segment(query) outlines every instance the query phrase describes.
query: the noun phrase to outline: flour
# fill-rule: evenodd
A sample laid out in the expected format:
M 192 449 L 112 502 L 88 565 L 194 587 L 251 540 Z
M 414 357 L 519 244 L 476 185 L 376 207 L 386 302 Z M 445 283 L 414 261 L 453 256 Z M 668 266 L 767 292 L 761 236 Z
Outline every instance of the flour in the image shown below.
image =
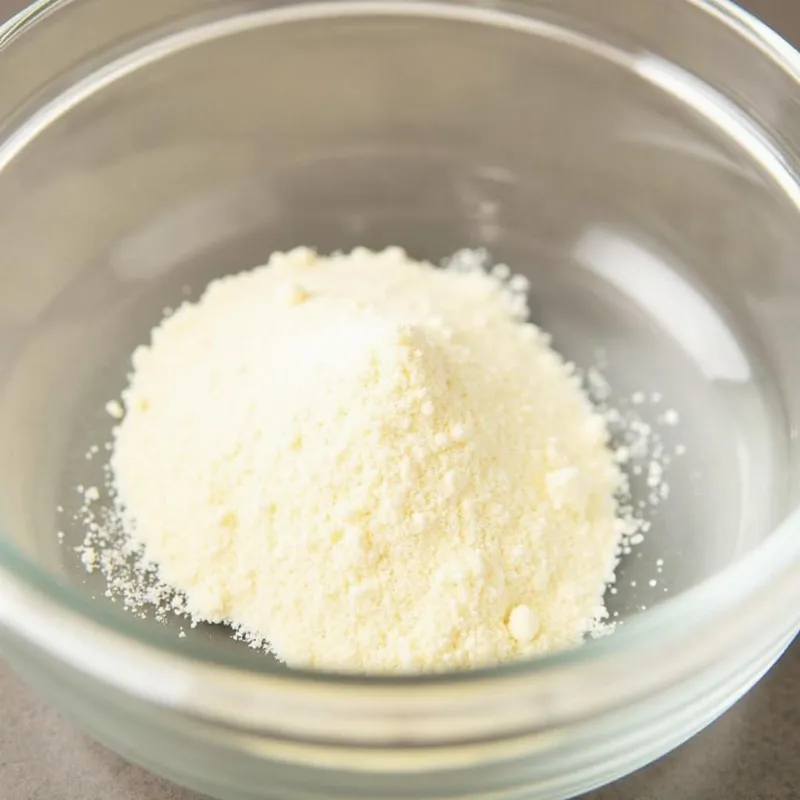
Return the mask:
M 277 656 L 292 665 L 365 671 L 421 670 L 479 666 L 576 644 L 607 617 L 601 599 L 618 560 L 645 525 L 615 495 L 626 487 L 619 465 L 632 455 L 609 450 L 607 419 L 589 404 L 574 369 L 549 347 L 549 337 L 525 320 L 527 281 L 501 265 L 489 274 L 462 252 L 445 271 L 409 260 L 399 248 L 322 258 L 305 249 L 275 255 L 268 266 L 212 283 L 198 303 L 180 306 L 153 331 L 151 344 L 135 351 L 130 385 L 123 395 L 124 416 L 115 433 L 111 472 L 122 536 L 129 553 L 141 548 L 155 594 L 171 586 L 179 592 L 178 608 L 198 620 L 230 623 L 252 641 L 266 640 Z M 91 569 L 120 557 L 111 548 L 94 546 L 83 562 Z M 94 529 L 94 545 L 104 545 L 108 519 Z M 111 402 L 107 412 L 117 419 L 121 409 Z

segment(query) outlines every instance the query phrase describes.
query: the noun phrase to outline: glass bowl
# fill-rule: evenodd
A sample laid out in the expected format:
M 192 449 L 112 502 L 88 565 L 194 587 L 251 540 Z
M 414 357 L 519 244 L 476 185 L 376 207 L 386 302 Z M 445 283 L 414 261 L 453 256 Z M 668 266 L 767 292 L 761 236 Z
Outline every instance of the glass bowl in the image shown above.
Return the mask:
M 28 681 L 90 733 L 133 761 L 218 798 L 563 798 L 607 782 L 668 751 L 715 718 L 755 682 L 786 647 L 800 625 L 799 445 L 800 225 L 800 57 L 784 41 L 739 9 L 722 0 L 577 0 L 570 2 L 271 2 L 255 0 L 57 0 L 36 4 L 0 29 L 0 599 L 2 654 Z M 600 363 L 615 401 L 658 434 L 670 489 L 650 504 L 646 476 L 634 476 L 634 492 L 653 520 L 645 541 L 624 557 L 609 606 L 621 623 L 615 634 L 546 658 L 468 673 L 388 679 L 290 671 L 206 625 L 176 636 L 180 620 L 140 620 L 105 598 L 103 581 L 80 568 L 76 485 L 102 481 L 101 458 L 85 459 L 88 446 L 107 441 L 112 422 L 102 408 L 124 385 L 128 354 L 169 306 L 197 293 L 211 277 L 263 263 L 271 252 L 301 244 L 329 250 L 395 244 L 435 261 L 462 247 L 481 248 L 531 279 L 532 318 L 554 334 L 556 347 L 586 370 Z

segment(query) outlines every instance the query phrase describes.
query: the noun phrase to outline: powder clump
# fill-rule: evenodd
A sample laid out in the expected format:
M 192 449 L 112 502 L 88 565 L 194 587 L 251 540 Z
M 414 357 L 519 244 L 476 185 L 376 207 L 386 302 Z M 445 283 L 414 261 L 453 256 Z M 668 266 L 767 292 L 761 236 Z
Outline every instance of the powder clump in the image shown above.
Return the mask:
M 621 533 L 614 496 L 624 479 L 610 450 L 605 420 L 593 411 L 571 366 L 550 348 L 548 336 L 527 322 L 526 284 L 463 261 L 446 270 L 409 259 L 400 248 L 320 256 L 304 248 L 273 256 L 267 266 L 212 282 L 197 303 L 185 303 L 153 330 L 150 344 L 135 351 L 130 384 L 123 394 L 124 416 L 116 430 L 110 469 L 124 531 L 166 583 L 180 592 L 193 619 L 228 623 L 252 641 L 265 640 L 278 657 L 293 666 L 377 672 L 435 670 L 481 666 L 577 644 L 607 616 L 601 598 L 617 563 Z

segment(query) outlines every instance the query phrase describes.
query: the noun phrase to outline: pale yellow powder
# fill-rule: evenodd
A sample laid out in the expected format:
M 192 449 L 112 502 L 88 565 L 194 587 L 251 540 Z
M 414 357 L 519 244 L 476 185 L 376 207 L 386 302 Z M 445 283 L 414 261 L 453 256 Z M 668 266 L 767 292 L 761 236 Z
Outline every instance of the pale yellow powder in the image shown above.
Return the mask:
M 198 620 L 229 621 L 255 638 L 266 637 L 275 653 L 290 665 L 377 672 L 474 667 L 575 644 L 603 617 L 602 594 L 613 574 L 620 532 L 613 495 L 620 481 L 603 420 L 593 413 L 576 377 L 536 327 L 519 321 L 527 313 L 521 282 L 508 284 L 479 270 L 453 271 L 414 262 L 394 247 L 379 254 L 364 250 L 323 258 L 303 249 L 273 256 L 268 266 L 212 283 L 197 304 L 185 304 L 153 331 L 151 344 L 135 351 L 131 384 L 124 394 L 125 416 L 116 433 L 112 467 L 126 529 L 159 567 L 160 578 L 185 593 L 189 610 Z

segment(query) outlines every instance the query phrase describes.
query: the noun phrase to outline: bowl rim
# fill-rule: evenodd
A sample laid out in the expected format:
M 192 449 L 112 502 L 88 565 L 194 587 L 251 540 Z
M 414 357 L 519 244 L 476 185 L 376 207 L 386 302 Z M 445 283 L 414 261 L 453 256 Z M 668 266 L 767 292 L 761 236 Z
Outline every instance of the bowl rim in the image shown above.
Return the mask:
M 548 704 L 547 724 L 562 723 L 619 706 L 687 676 L 746 635 L 761 630 L 777 609 L 797 602 L 800 568 L 800 511 L 794 509 L 766 540 L 742 559 L 690 589 L 629 620 L 616 633 L 571 650 L 473 671 L 404 675 L 350 675 L 300 669 L 279 673 L 243 665 L 234 657 L 213 653 L 155 627 L 145 633 L 133 617 L 122 617 L 48 575 L 6 540 L 0 539 L 0 627 L 73 667 L 158 705 L 177 707 L 200 716 L 242 721 L 242 699 L 257 693 L 285 697 L 293 708 L 324 705 L 320 691 L 338 690 L 336 706 L 359 707 L 365 716 L 394 714 L 400 705 L 421 702 L 446 714 L 470 704 L 491 685 L 491 696 L 517 703 L 523 694 L 529 703 Z M 800 53 L 774 31 L 729 0 L 683 0 L 731 29 L 800 84 Z M 619 670 L 621 658 L 628 664 L 633 657 L 646 668 L 623 691 L 618 687 L 592 705 L 578 707 L 569 699 L 581 688 Z M 41 18 L 74 4 L 77 0 L 39 0 L 0 26 L 0 52 Z M 423 0 L 406 5 L 409 10 L 425 8 L 438 15 L 445 9 L 457 19 L 486 23 L 511 19 L 513 13 L 489 8 Z M 397 4 L 389 0 L 344 0 L 335 4 L 300 3 L 304 7 L 319 7 L 319 14 L 336 14 L 344 5 L 360 13 L 380 6 L 395 14 Z M 275 726 L 274 716 L 256 702 L 248 725 Z M 668 674 L 658 667 L 666 658 L 672 663 Z M 787 632 L 797 625 L 794 621 L 786 624 Z M 278 16 L 281 10 L 264 12 Z

